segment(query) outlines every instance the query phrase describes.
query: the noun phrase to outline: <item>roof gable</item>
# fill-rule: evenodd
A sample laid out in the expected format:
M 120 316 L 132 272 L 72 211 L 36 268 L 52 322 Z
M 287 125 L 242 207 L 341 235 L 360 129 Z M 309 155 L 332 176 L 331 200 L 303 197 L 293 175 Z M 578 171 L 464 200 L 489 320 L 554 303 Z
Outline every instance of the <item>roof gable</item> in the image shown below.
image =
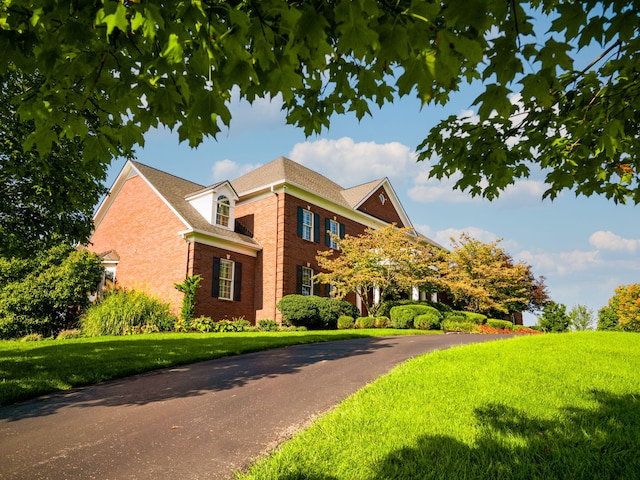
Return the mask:
M 185 226 L 186 231 L 181 233 L 195 232 L 220 238 L 229 241 L 238 243 L 256 250 L 260 249 L 258 243 L 250 237 L 209 223 L 186 199 L 195 192 L 209 191 L 207 187 L 201 185 L 161 171 L 138 162 L 129 160 L 114 183 L 108 195 L 98 209 L 94 218 L 96 227 L 107 212 L 110 205 L 128 178 L 139 175 L 165 203 L 182 222 Z M 216 185 L 222 185 L 231 191 L 233 191 L 229 182 L 221 182 Z

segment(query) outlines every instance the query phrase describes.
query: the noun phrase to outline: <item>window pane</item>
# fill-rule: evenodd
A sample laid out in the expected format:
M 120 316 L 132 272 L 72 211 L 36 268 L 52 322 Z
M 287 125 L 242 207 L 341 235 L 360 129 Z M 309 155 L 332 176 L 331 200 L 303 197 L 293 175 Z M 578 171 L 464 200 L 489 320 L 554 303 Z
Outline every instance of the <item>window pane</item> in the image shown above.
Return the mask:
M 330 220 L 330 232 L 334 235 L 339 236 L 339 223 L 333 220 Z M 337 249 L 337 244 L 333 237 L 331 237 L 330 244 L 329 246 L 334 249 Z
M 219 298 L 226 299 L 232 299 L 233 287 L 233 261 L 222 259 L 220 261 L 219 292 Z
M 313 270 L 304 266 L 302 269 L 302 295 L 313 295 L 313 283 L 312 285 Z
M 218 199 L 216 215 L 216 224 L 223 226 L 229 226 L 230 206 L 229 199 L 225 196 L 219 196 Z
M 311 212 L 307 210 L 303 210 L 303 216 L 302 235 L 303 239 L 311 241 L 312 240 L 313 224 L 313 216 Z

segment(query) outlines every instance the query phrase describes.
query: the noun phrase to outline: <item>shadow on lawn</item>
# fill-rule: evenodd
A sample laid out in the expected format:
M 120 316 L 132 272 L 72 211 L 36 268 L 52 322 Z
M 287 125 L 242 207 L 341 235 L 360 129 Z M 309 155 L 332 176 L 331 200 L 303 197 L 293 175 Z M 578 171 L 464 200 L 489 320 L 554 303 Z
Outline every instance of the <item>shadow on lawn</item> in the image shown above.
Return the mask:
M 637 480 L 640 476 L 640 397 L 634 394 L 621 396 L 601 391 L 585 392 L 586 398 L 596 404 L 591 408 L 569 408 L 562 410 L 554 420 L 539 420 L 516 408 L 499 404 L 491 404 L 484 408 L 476 410 L 475 415 L 481 433 L 472 447 L 448 436 L 425 436 L 420 438 L 416 447 L 397 450 L 383 460 L 377 468 L 377 474 L 370 480 L 431 479 L 572 479 L 596 479 Z
M 140 405 L 158 401 L 200 395 L 210 392 L 235 388 L 257 379 L 292 374 L 311 364 L 370 354 L 379 349 L 392 347 L 379 337 L 358 338 L 340 341 L 324 341 L 267 350 L 257 347 L 261 351 L 240 356 L 234 355 L 243 351 L 243 336 L 224 339 L 225 351 L 216 352 L 216 338 L 170 339 L 150 339 L 144 343 L 144 348 L 132 352 L 130 341 L 118 340 L 94 344 L 90 352 L 84 344 L 75 344 L 43 346 L 29 351 L 30 360 L 24 364 L 32 366 L 31 370 L 55 370 L 53 366 L 44 364 L 50 357 L 44 350 L 51 348 L 64 348 L 64 359 L 59 361 L 81 366 L 86 385 L 105 380 L 101 371 L 105 358 L 118 358 L 120 362 L 131 365 L 131 371 L 120 371 L 118 378 L 136 372 L 135 365 L 137 361 L 148 363 L 148 358 L 157 355 L 160 363 L 149 368 L 161 369 L 87 388 L 80 388 L 72 391 L 56 393 L 27 402 L 0 407 L 0 419 L 15 420 L 52 414 L 61 408 L 72 405 L 76 407 L 132 405 Z M 172 357 L 181 357 L 188 348 L 208 351 L 206 355 L 189 359 L 186 365 L 163 368 Z M 2 355 L 13 363 L 13 368 L 20 369 L 20 356 L 24 357 L 25 352 L 17 352 L 14 360 L 8 355 Z M 42 391 L 55 391 L 55 386 L 43 384 Z M 231 356 L 201 362 L 203 358 L 221 357 L 226 354 Z M 28 377 L 31 372 L 25 367 L 24 376 Z M 32 361 L 39 356 L 43 359 L 41 363 Z M 71 384 L 73 379 L 63 379 Z

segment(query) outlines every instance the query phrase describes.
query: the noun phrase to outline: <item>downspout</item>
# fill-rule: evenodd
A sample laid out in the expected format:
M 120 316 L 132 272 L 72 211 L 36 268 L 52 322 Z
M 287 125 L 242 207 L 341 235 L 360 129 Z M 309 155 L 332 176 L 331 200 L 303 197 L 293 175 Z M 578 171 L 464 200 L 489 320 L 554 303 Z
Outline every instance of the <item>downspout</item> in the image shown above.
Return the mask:
M 275 266 L 274 273 L 275 271 L 274 294 L 274 313 L 273 320 L 276 321 L 277 315 L 277 301 L 278 279 L 278 257 L 279 235 L 279 194 L 275 190 L 273 185 L 271 185 L 270 189 L 272 193 L 276 196 L 276 227 L 275 256 Z

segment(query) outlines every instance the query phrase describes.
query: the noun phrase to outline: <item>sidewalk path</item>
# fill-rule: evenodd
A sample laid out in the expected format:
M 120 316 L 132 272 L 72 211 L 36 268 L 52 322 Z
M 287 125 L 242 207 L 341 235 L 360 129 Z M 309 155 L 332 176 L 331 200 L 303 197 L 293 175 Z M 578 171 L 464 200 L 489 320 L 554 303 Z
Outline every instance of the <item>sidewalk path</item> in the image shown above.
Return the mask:
M 39 398 L 35 400 L 0 408 L 0 479 L 181 479 L 232 479 L 234 470 L 246 468 L 253 459 L 284 440 L 319 414 L 330 408 L 406 359 L 423 353 L 456 345 L 491 340 L 504 336 L 480 335 L 424 335 L 414 336 L 367 338 L 296 346 L 202 362 L 186 366 L 162 370 Z

